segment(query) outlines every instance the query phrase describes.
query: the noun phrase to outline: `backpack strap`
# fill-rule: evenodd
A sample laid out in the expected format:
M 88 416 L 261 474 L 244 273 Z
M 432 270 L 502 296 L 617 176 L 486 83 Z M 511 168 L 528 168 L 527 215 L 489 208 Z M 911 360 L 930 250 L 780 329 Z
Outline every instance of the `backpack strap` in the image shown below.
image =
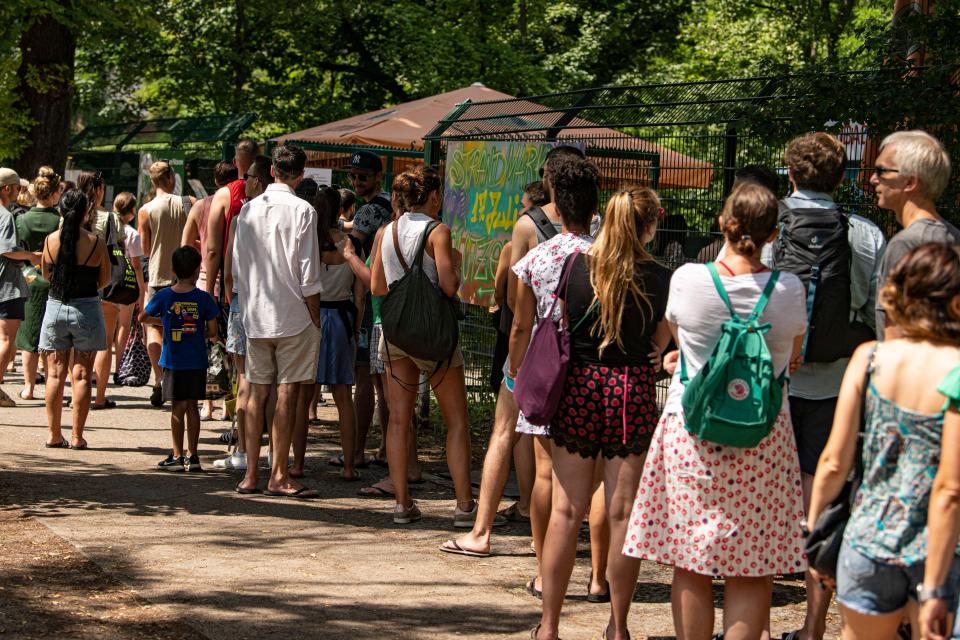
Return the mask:
M 716 267 L 715 263 L 710 262 L 706 265 L 716 289 L 720 297 L 725 304 L 732 318 L 739 319 L 731 303 L 723 285 Z
M 409 273 L 410 268 L 403 257 L 399 247 L 398 230 L 397 231 L 398 219 L 390 223 L 392 227 L 392 236 L 394 244 L 394 250 L 399 262 L 405 273 Z
M 533 207 L 525 213 L 534 223 L 539 235 L 543 235 L 544 239 L 549 239 L 557 235 L 557 231 L 553 224 L 540 207 Z
M 757 321 L 764 311 L 778 281 L 780 272 L 774 269 L 771 273 L 767 283 L 755 307 L 747 322 L 753 322 Z
M 813 318 L 813 310 L 817 291 L 821 278 L 821 272 L 819 262 L 811 266 L 811 275 L 807 290 L 806 303 L 806 309 L 808 325 L 804 337 L 800 355 L 801 361 L 805 361 L 805 356 L 808 346 L 809 338 L 811 333 L 810 328 Z

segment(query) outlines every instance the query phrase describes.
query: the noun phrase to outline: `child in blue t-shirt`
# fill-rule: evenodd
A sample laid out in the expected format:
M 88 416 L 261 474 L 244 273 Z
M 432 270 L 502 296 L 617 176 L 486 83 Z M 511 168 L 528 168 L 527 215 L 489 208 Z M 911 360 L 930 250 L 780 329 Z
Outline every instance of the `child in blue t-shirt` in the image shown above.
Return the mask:
M 152 297 L 140 315 L 140 321 L 163 325 L 162 353 L 159 363 L 163 370 L 162 381 L 163 399 L 172 402 L 171 426 L 173 445 L 173 452 L 158 464 L 159 469 L 169 471 L 202 471 L 197 451 L 200 428 L 198 401 L 205 399 L 207 368 L 208 364 L 206 340 L 218 341 L 217 319 L 220 311 L 211 295 L 194 287 L 200 273 L 201 257 L 196 248 L 185 246 L 175 250 L 172 255 L 172 268 L 178 279 L 174 285 L 160 290 Z M 188 456 L 183 451 L 184 419 L 188 438 Z

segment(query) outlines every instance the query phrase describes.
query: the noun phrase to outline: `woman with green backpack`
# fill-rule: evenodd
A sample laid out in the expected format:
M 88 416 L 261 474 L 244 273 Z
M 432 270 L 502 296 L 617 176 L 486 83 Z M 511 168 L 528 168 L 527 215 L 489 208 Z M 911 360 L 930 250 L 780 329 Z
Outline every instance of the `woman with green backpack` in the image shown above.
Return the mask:
M 711 264 L 686 264 L 673 273 L 665 315 L 680 351 L 681 364 L 674 373 L 662 415 L 648 453 L 623 547 L 624 554 L 673 566 L 672 604 L 677 636 L 691 640 L 709 640 L 714 628 L 711 580 L 724 577 L 724 639 L 759 638 L 768 619 L 773 575 L 805 570 L 801 529 L 803 510 L 799 462 L 783 388 L 785 372 L 798 355 L 806 328 L 803 285 L 794 274 L 771 272 L 759 260 L 762 247 L 776 236 L 778 202 L 767 188 L 746 182 L 729 194 L 719 221 L 729 250 L 723 259 Z

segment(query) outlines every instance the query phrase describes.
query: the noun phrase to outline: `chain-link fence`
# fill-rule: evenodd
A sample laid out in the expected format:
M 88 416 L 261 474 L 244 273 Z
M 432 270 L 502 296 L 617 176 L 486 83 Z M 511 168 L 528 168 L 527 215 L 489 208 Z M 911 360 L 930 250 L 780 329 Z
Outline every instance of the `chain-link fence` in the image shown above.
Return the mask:
M 667 212 L 650 250 L 667 266 L 713 259 L 721 244 L 716 219 L 739 169 L 750 164 L 768 165 L 779 177 L 778 196 L 784 197 L 790 189 L 782 156 L 790 139 L 810 130 L 830 130 L 844 143 L 849 161 L 846 177 L 834 196 L 843 210 L 874 220 L 888 236 L 898 229 L 891 214 L 877 208 L 870 180 L 880 139 L 895 128 L 925 126 L 942 140 L 953 158 L 960 156 L 960 136 L 956 113 L 933 88 L 895 71 L 746 78 L 722 81 L 597 88 L 535 97 L 461 104 L 426 137 L 425 161 L 443 168 L 449 141 L 494 140 L 562 142 L 582 144 L 601 170 L 601 213 L 608 197 L 627 182 L 656 188 Z M 496 333 L 485 308 L 467 306 L 462 335 L 468 388 L 473 402 L 489 402 L 493 399 L 487 385 Z M 897 108 L 896 95 L 905 91 L 929 93 L 930 112 L 923 115 L 881 111 Z M 956 224 L 960 222 L 956 172 L 940 204 L 940 213 Z M 886 102 L 866 98 L 882 96 Z

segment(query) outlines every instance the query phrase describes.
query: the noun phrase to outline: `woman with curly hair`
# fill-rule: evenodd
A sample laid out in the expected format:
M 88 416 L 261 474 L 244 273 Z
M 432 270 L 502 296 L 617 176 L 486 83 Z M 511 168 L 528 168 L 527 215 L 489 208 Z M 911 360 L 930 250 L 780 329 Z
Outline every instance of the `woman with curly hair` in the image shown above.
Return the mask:
M 912 628 L 921 630 L 924 637 L 955 637 L 945 623 L 956 610 L 960 576 L 960 548 L 956 545 L 960 516 L 960 247 L 930 242 L 911 250 L 894 267 L 880 297 L 884 312 L 901 333 L 899 338 L 863 344 L 853 355 L 843 381 L 830 437 L 818 464 L 807 523 L 811 529 L 822 511 L 839 493 L 856 459 L 862 414 L 862 479 L 844 535 L 837 568 L 836 593 L 842 615 L 843 637 L 893 639 L 905 614 L 910 617 Z

